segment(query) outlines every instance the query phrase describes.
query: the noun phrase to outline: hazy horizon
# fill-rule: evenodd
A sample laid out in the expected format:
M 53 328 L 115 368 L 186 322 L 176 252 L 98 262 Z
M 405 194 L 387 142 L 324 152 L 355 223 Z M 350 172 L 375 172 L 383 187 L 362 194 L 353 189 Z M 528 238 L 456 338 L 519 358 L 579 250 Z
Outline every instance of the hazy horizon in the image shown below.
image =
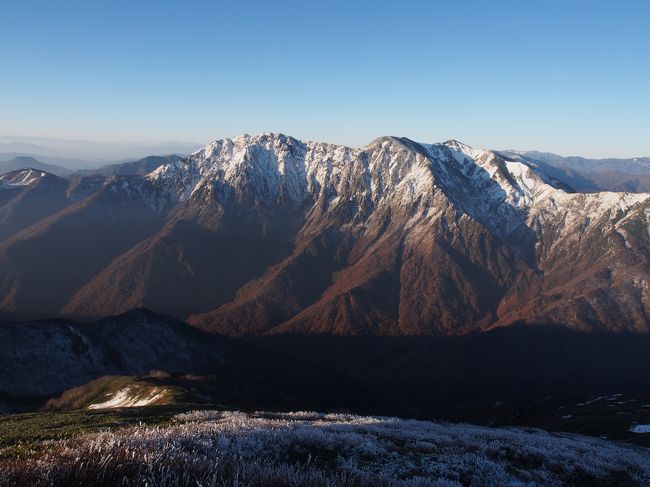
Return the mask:
M 63 139 L 39 136 L 10 136 L 0 135 L 0 162 L 18 156 L 42 157 L 44 162 L 51 162 L 70 169 L 97 167 L 104 164 L 127 161 L 155 155 L 167 155 L 171 154 L 186 155 L 215 140 L 237 136 L 242 134 L 233 134 L 223 137 L 210 139 L 202 142 L 180 141 L 120 141 Z M 615 155 L 600 157 L 591 157 L 576 153 L 560 154 L 534 147 L 479 147 L 465 140 L 454 138 L 461 142 L 476 148 L 503 151 L 514 150 L 524 152 L 533 152 L 537 151 L 565 157 L 582 157 L 588 159 L 619 159 L 646 158 L 650 156 L 642 154 L 627 157 Z M 382 134 L 357 147 L 362 147 L 383 136 L 410 137 L 399 134 Z M 339 145 L 335 142 L 313 138 L 306 138 L 301 140 L 333 143 Z M 415 140 L 420 143 L 441 143 L 445 140 Z M 264 132 L 278 132 L 268 130 Z M 295 136 L 290 133 L 284 135 Z

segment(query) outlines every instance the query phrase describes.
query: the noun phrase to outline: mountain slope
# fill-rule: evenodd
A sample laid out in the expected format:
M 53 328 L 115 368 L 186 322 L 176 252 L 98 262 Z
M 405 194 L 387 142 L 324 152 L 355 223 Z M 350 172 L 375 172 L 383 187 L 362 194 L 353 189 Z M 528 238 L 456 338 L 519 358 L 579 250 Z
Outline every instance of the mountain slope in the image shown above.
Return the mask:
M 48 173 L 29 168 L 10 172 L 0 176 L 0 241 L 16 233 L 20 230 L 50 215 L 66 206 L 70 202 L 67 193 L 68 181 Z
M 5 401 L 11 404 L 42 404 L 44 400 L 107 375 L 144 376 L 153 371 L 157 373 L 145 380 L 162 390 L 184 388 L 213 402 L 251 409 L 266 407 L 285 409 L 325 407 L 329 408 L 354 407 L 369 411 L 377 411 L 375 403 L 381 403 L 383 408 L 393 403 L 390 399 L 381 398 L 344 375 L 295 359 L 258 349 L 242 342 L 205 333 L 179 321 L 144 310 L 133 310 L 128 313 L 90 323 L 79 323 L 68 320 L 54 320 L 13 323 L 0 323 L 0 368 L 3 372 L 0 377 L 0 404 Z M 76 392 L 70 392 L 49 406 L 68 404 L 73 407 L 75 398 L 100 392 L 114 394 L 132 385 L 136 379 L 123 378 L 117 381 L 103 379 Z
M 495 323 L 509 323 L 523 319 L 556 321 L 578 327 L 594 327 L 613 319 L 612 311 L 636 303 L 620 328 L 647 330 L 647 300 L 643 297 L 647 267 L 647 233 L 618 231 L 628 225 L 647 226 L 647 216 L 643 204 L 649 195 L 600 194 L 594 195 L 575 194 L 560 182 L 524 164 L 504 159 L 494 152 L 475 150 L 454 141 L 442 145 L 424 146 L 402 139 L 380 139 L 359 153 L 369 172 L 385 183 L 377 195 L 372 195 L 373 183 L 345 189 L 346 200 L 336 196 L 324 212 L 320 199 L 306 216 L 305 230 L 316 231 L 321 248 L 314 251 L 308 231 L 298 233 L 294 255 L 239 291 L 237 298 L 211 313 L 189 318 L 197 325 L 230 333 L 257 333 L 268 330 L 349 333 L 458 333 Z M 314 253 L 319 260 L 334 255 L 339 261 L 317 267 L 321 282 L 308 301 L 291 303 L 298 290 L 313 288 L 315 279 L 305 273 L 299 259 L 314 261 Z M 543 304 L 531 316 L 511 310 L 529 303 L 541 292 L 550 295 L 549 301 L 567 303 L 575 297 L 591 302 L 578 309 L 573 305 L 558 313 L 553 304 Z M 612 291 L 597 302 L 593 297 L 580 297 L 580 291 L 592 289 L 605 295 L 605 288 Z M 370 206 L 354 201 L 355 195 L 370 193 Z M 557 283 L 565 285 L 575 279 L 582 287 L 577 290 L 563 289 Z M 360 226 L 353 223 L 360 210 L 366 210 Z M 617 278 L 606 284 L 601 274 L 614 273 Z M 610 225 L 626 211 L 631 211 L 615 228 Z M 381 162 L 389 160 L 388 174 L 381 174 Z M 621 257 L 625 256 L 630 268 L 621 269 Z M 391 175 L 398 184 L 391 188 Z
M 47 218 L 64 209 L 86 198 L 100 189 L 105 183 L 104 179 L 87 177 L 75 179 L 71 181 L 43 171 L 27 168 L 0 175 L 0 241 L 15 235 L 20 231 Z
M 145 180 L 122 177 L 100 184 L 98 189 L 92 183 L 88 195 L 18 232 L 0 243 L 0 305 L 5 319 L 27 319 L 56 316 L 58 312 L 79 288 L 114 259 L 157 230 L 163 222 L 162 210 L 155 206 L 155 201 L 147 199 L 148 189 Z M 77 185 L 70 183 L 74 190 L 85 194 L 84 183 Z
M 205 329 L 234 335 L 287 332 L 354 334 L 456 334 L 519 322 L 555 323 L 583 329 L 648 330 L 650 298 L 648 287 L 650 240 L 648 233 L 649 193 L 578 193 L 539 165 L 519 156 L 475 149 L 453 140 L 440 144 L 420 144 L 405 138 L 383 137 L 360 149 L 297 140 L 280 134 L 263 134 L 216 141 L 186 158 L 165 163 L 146 176 L 115 176 L 85 202 L 48 219 L 0 246 L 0 269 L 5 269 L 3 312 L 25 313 L 26 301 L 37 302 L 34 283 L 52 279 L 42 265 L 26 272 L 25 266 L 42 254 L 80 270 L 64 289 L 47 289 L 48 303 L 38 311 L 85 318 L 103 316 L 143 306 L 186 319 Z M 61 221 L 74 221 L 77 242 L 55 257 L 46 245 Z M 84 262 L 81 246 L 107 247 L 97 240 L 110 242 L 109 248 Z M 67 248 L 65 234 L 55 248 Z

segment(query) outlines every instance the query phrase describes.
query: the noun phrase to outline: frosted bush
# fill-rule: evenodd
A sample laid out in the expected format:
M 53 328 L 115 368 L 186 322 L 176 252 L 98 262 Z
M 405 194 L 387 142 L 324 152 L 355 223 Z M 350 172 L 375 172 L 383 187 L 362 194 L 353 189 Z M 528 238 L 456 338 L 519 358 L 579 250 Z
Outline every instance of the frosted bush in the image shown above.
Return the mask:
M 592 485 L 597 484 L 650 485 L 650 452 L 646 449 L 568 434 L 554 434 L 532 429 L 501 429 L 388 418 L 302 412 L 293 413 L 194 411 L 175 416 L 175 423 L 165 427 L 135 427 L 83 436 L 62 441 L 44 443 L 38 453 L 15 461 L 0 461 L 0 478 L 3 484 L 64 485 L 145 485 L 168 486 L 194 485 L 211 486 L 223 485 L 400 486 L 437 486 L 441 487 L 507 485 Z

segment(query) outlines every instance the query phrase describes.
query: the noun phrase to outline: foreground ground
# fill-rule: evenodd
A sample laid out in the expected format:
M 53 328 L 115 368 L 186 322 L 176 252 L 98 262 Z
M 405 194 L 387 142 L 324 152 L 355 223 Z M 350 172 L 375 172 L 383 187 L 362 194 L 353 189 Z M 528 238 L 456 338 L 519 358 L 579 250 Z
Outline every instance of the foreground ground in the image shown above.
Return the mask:
M 0 456 L 0 484 L 5 485 L 216 485 L 307 485 L 318 486 L 351 485 L 434 485 L 439 486 L 482 485 L 648 485 L 650 481 L 650 453 L 648 449 L 569 434 L 554 434 L 528 428 L 491 428 L 379 417 L 308 413 L 256 413 L 201 411 L 176 414 L 172 408 L 85 413 L 53 413 L 3 420 Z

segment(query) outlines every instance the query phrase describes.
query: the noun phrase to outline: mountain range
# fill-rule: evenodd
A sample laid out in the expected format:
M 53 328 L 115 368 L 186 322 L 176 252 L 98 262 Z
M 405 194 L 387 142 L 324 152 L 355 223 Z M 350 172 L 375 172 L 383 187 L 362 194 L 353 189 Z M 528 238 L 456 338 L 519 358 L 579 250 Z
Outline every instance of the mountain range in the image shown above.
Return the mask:
M 57 165 L 43 162 L 31 156 L 21 155 L 17 155 L 9 160 L 0 161 L 0 174 L 2 174 L 23 169 L 33 169 L 48 172 L 55 175 L 65 177 L 71 175 L 73 171 Z
M 94 168 L 111 163 L 137 159 L 153 154 L 187 154 L 200 148 L 200 144 L 174 141 L 164 142 L 106 142 L 87 140 L 71 140 L 42 137 L 16 136 L 0 136 L 0 161 L 10 159 L 17 156 L 30 156 L 46 163 L 60 165 L 69 169 L 76 170 L 87 168 Z
M 650 158 L 646 157 L 626 159 L 590 159 L 579 157 L 564 157 L 553 154 L 536 151 L 504 151 L 500 153 L 506 157 L 520 160 L 533 165 L 544 172 L 566 183 L 576 190 L 583 192 L 613 191 L 618 192 L 650 192 Z
M 531 164 L 538 166 L 545 172 L 581 192 L 615 191 L 632 192 L 650 192 L 650 158 L 644 157 L 621 159 L 596 159 L 571 156 L 565 157 L 550 153 L 535 151 L 509 151 L 498 151 L 507 158 L 520 158 Z M 90 161 L 72 158 L 55 157 L 44 154 L 33 154 L 29 152 L 0 153 L 0 175 L 14 170 L 31 168 L 46 171 L 59 176 L 70 177 L 98 174 L 107 176 L 114 174 L 146 174 L 172 159 L 182 157 L 175 154 L 164 156 L 149 156 L 138 159 L 133 157 L 99 166 L 96 160 Z M 166 149 L 165 146 L 152 146 L 147 150 Z M 132 155 L 147 149 L 139 147 Z M 185 146 L 186 153 L 190 153 L 190 146 Z
M 650 325 L 649 236 L 650 194 L 639 192 L 603 192 L 570 184 L 565 171 L 537 154 L 475 149 L 454 140 L 432 145 L 403 138 L 382 137 L 361 148 L 302 141 L 280 134 L 265 133 L 216 141 L 185 158 L 157 161 L 129 174 L 105 173 L 62 178 L 43 170 L 21 169 L 0 176 L 0 318 L 18 320 L 61 316 L 89 320 L 143 307 L 181 318 L 204 330 L 231 335 L 294 333 L 324 333 L 346 335 L 454 335 L 518 324 L 554 324 L 577 329 L 647 332 Z
M 5 161 L 0 161 L 0 174 L 4 174 L 23 169 L 33 169 L 46 172 L 69 179 L 73 179 L 86 176 L 99 175 L 108 177 L 114 175 L 144 175 L 152 171 L 163 164 L 178 160 L 182 157 L 176 155 L 158 156 L 148 156 L 141 159 L 104 165 L 97 168 L 73 170 L 59 165 L 46 163 L 32 156 L 19 155 Z

